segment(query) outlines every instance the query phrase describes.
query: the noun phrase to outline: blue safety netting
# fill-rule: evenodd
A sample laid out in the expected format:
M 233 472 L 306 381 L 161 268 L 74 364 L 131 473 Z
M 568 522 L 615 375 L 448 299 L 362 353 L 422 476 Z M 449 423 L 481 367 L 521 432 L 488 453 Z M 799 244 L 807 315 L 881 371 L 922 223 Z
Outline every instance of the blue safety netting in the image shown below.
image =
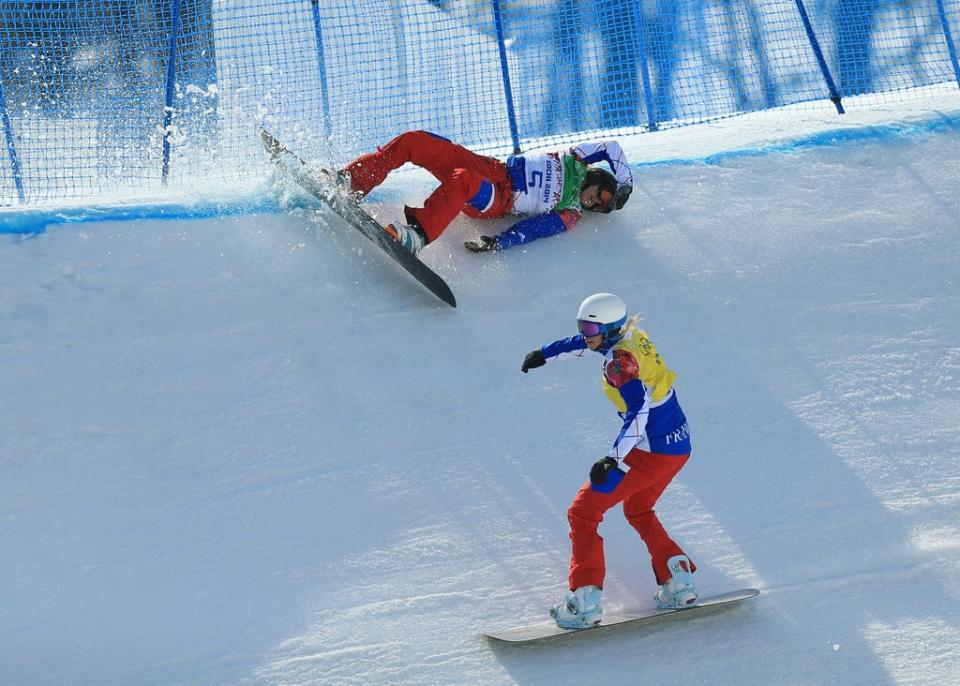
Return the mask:
M 960 0 L 411 0 L 7 0 L 0 0 L 0 109 L 4 145 L 0 151 L 0 205 L 27 205 L 54 201 L 151 193 L 225 185 L 236 185 L 262 174 L 264 160 L 256 134 L 265 125 L 309 156 L 337 165 L 409 128 L 429 129 L 483 152 L 504 155 L 531 144 L 579 139 L 578 133 L 601 130 L 616 134 L 670 128 L 800 103 L 842 111 L 854 96 L 877 94 L 904 100 L 921 86 L 958 90 L 960 79 L 954 40 L 960 30 Z

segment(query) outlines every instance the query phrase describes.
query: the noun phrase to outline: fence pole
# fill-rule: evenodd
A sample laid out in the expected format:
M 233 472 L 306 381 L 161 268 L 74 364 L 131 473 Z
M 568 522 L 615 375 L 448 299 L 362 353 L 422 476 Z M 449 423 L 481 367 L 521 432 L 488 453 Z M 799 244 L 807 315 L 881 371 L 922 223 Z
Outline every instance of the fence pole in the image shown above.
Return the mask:
M 332 133 L 326 70 L 325 65 L 322 31 L 321 18 L 319 10 L 319 0 L 310 0 L 312 7 L 312 12 L 314 27 L 321 91 L 324 124 L 325 130 L 325 139 L 330 140 Z
M 172 21 L 169 43 L 163 128 L 164 132 L 162 170 L 161 180 L 163 185 L 167 184 L 169 171 L 170 149 L 171 126 L 173 114 L 173 103 L 176 68 L 177 47 L 179 30 L 181 0 L 171 0 L 170 4 Z
M 945 11 L 943 0 L 937 0 L 937 5 L 941 23 L 943 30 L 954 73 L 959 85 L 960 85 L 960 66 L 950 28 L 948 18 Z
M 402 93 L 410 93 L 412 89 L 409 76 L 409 67 L 407 57 L 407 48 L 405 32 L 404 4 L 401 0 L 391 2 L 391 31 L 397 56 L 396 65 L 398 73 L 397 83 Z M 415 118 L 411 116 L 412 104 L 409 98 L 403 98 L 402 104 L 403 110 L 403 121 L 409 121 Z
M 500 0 L 492 0 L 493 9 L 501 69 L 503 79 L 509 126 L 515 154 L 520 154 L 521 151 L 509 73 Z
M 649 70 L 649 65 L 646 46 L 646 24 L 643 0 L 636 0 L 637 11 L 635 32 L 637 37 L 637 44 L 639 55 L 645 102 L 647 114 L 648 130 L 653 131 L 657 130 L 658 126 Z
M 8 113 L 4 86 L 2 78 L 0 78 L 0 117 L 2 120 L 8 156 L 11 164 L 12 174 L 18 197 L 20 204 L 25 204 L 25 194 L 23 184 L 22 172 L 16 148 L 15 140 L 11 121 Z
M 843 114 L 845 113 L 840 96 L 829 70 L 802 0 L 795 0 L 799 12 L 809 41 L 827 85 L 830 95 L 830 99 L 836 106 L 838 113 Z

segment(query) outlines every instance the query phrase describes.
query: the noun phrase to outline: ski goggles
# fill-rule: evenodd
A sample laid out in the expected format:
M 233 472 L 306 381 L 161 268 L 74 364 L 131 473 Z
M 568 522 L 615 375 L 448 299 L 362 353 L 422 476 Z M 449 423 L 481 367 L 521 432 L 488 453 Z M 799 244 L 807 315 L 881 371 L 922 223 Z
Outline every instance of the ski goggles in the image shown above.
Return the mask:
M 588 338 L 596 336 L 604 333 L 605 326 L 599 322 L 578 320 L 577 324 L 578 326 L 578 330 L 584 337 Z

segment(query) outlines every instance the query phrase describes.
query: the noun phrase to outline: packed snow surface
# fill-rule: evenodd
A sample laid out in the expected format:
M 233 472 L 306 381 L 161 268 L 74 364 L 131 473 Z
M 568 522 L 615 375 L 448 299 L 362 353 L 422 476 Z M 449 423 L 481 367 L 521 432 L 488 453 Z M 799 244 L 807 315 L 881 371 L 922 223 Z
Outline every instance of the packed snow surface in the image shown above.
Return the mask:
M 623 212 L 587 216 L 573 232 L 499 254 L 473 255 L 462 241 L 510 225 L 460 219 L 422 255 L 458 295 L 457 310 L 436 300 L 336 217 L 276 180 L 265 187 L 287 212 L 184 221 L 91 222 L 0 241 L 0 684 L 32 684 L 960 684 L 960 185 L 960 129 L 948 125 L 908 135 L 892 133 L 824 145 L 637 166 L 635 192 Z M 599 357 L 552 363 L 523 375 L 519 364 L 530 349 L 574 333 L 577 304 L 596 291 L 614 291 L 627 301 L 679 377 L 676 388 L 692 428 L 693 457 L 657 507 L 662 520 L 699 566 L 696 580 L 703 595 L 756 586 L 762 595 L 730 609 L 539 645 L 512 647 L 485 642 L 482 630 L 539 621 L 565 591 L 569 547 L 565 510 L 593 462 L 606 452 L 621 423 L 599 387 Z M 609 611 L 650 608 L 655 587 L 645 548 L 616 508 L 602 526 L 609 566 L 603 601 Z M 385 220 L 432 189 L 430 176 L 407 170 L 369 199 Z M 625 142 L 633 159 L 641 161 L 640 143 Z

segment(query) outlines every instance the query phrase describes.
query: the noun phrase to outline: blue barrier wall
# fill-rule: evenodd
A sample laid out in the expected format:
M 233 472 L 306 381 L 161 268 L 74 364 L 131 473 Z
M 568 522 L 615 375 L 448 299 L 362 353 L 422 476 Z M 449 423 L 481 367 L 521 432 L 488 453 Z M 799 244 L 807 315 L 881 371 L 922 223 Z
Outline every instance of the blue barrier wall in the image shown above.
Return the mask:
M 310 155 L 337 165 L 407 129 L 425 127 L 489 154 L 506 154 L 530 144 L 579 139 L 582 132 L 601 130 L 624 133 L 675 127 L 798 103 L 826 103 L 841 112 L 852 96 L 881 93 L 892 99 L 911 98 L 910 89 L 936 85 L 957 91 L 960 81 L 954 37 L 960 29 L 960 0 L 421 0 L 70 0 L 0 0 L 0 105 L 4 144 L 0 150 L 0 205 L 27 205 L 76 199 L 153 195 L 220 184 L 235 186 L 263 173 L 256 129 L 263 124 Z

